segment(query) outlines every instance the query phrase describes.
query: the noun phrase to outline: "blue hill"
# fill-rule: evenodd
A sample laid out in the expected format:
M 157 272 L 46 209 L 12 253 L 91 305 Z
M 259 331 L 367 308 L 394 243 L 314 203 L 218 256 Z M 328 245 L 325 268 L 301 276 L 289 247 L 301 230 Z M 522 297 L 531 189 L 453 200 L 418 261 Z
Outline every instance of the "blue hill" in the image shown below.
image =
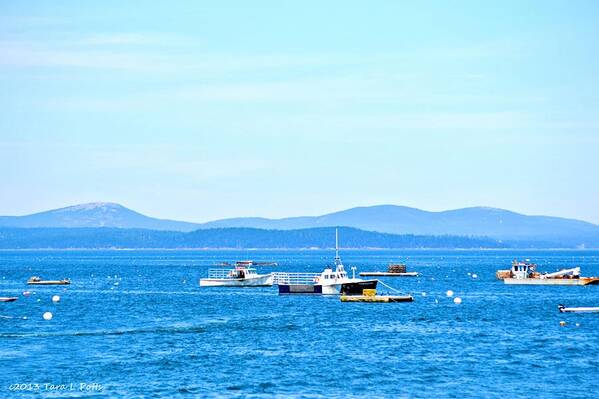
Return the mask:
M 277 219 L 259 218 L 238 218 L 218 220 L 202 224 L 154 218 L 139 213 L 118 204 L 110 203 L 90 203 L 22 216 L 0 216 L 0 226 L 8 227 L 35 228 L 43 227 L 54 228 L 86 228 L 107 227 L 178 231 L 188 232 L 200 229 L 229 228 L 249 228 L 271 230 L 293 230 L 326 227 L 343 226 L 383 233 L 397 234 L 471 236 L 483 236 L 505 241 L 551 242 L 564 247 L 599 247 L 599 226 L 578 220 L 546 216 L 530 216 L 496 208 L 476 207 L 438 212 L 431 212 L 403 206 L 387 205 L 354 208 L 318 216 L 308 216 Z

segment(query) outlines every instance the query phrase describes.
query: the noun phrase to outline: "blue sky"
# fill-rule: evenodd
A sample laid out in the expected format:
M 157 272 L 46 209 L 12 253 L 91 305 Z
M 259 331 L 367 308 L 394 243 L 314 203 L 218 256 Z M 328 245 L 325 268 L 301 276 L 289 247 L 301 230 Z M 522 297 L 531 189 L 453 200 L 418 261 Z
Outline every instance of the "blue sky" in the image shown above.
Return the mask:
M 34 2 L 1 2 L 0 8 L 0 215 L 22 214 L 84 202 L 114 201 L 150 215 L 199 222 L 222 217 L 314 215 L 355 206 L 389 203 L 438 210 L 480 205 L 505 208 L 525 213 L 573 217 L 599 223 L 597 172 L 599 168 L 599 7 L 598 1 L 407 2 L 396 1 L 254 2 Z

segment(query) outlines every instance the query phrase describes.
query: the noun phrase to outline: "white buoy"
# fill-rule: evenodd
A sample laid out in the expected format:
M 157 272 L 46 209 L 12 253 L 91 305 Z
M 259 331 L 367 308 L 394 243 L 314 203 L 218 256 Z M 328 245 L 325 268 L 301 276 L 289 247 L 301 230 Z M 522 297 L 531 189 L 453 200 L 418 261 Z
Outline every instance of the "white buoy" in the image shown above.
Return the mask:
M 578 323 L 575 324 L 577 328 L 578 327 L 581 325 Z
M 466 274 L 469 276 L 471 276 L 471 273 L 469 272 Z
M 479 278 L 478 277 L 477 274 L 472 274 L 472 278 L 475 279 Z
M 455 293 L 451 290 L 448 290 L 446 293 L 447 297 L 452 297 L 454 294 Z
M 438 304 L 438 300 L 436 299 L 435 298 L 435 303 Z
M 459 297 L 455 297 L 457 298 L 454 298 L 453 302 L 456 304 L 460 304 L 462 303 L 462 299 Z
M 29 291 L 25 291 L 21 294 L 26 297 L 30 296 L 31 293 Z
M 60 301 L 60 296 L 56 295 L 55 294 L 52 298 L 52 300 L 55 304 L 56 303 Z
M 426 292 L 422 292 L 422 296 L 426 296 L 428 294 Z
M 52 319 L 53 318 L 53 314 L 50 312 L 45 312 L 43 315 L 43 319 L 48 321 Z

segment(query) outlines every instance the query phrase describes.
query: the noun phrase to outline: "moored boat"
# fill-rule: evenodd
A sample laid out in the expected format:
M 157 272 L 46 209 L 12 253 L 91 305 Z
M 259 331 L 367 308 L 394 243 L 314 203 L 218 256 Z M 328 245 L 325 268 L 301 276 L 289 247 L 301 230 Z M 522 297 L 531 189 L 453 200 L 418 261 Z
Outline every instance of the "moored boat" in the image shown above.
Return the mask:
M 208 277 L 200 279 L 199 285 L 203 287 L 213 287 L 217 286 L 222 287 L 248 287 L 273 286 L 273 274 L 258 274 L 255 268 L 242 266 L 238 266 L 233 269 L 210 269 L 208 272 Z
M 599 307 L 566 307 L 565 305 L 561 304 L 559 305 L 558 306 L 558 310 L 562 313 L 599 313 Z
M 17 300 L 19 298 L 15 297 L 0 297 L 0 302 L 13 302 Z
M 30 285 L 67 285 L 71 284 L 70 280 L 68 279 L 56 280 L 42 280 L 41 277 L 37 276 L 32 276 L 32 277 L 28 279 L 27 284 Z
M 551 273 L 539 273 L 536 269 L 536 264 L 525 261 L 521 261 L 513 260 L 511 270 L 499 270 L 495 273 L 497 278 L 503 280 L 505 284 L 518 285 L 561 285 L 574 286 L 595 285 L 599 284 L 599 277 L 580 277 L 580 267 L 564 269 Z
M 355 278 L 355 267 L 352 268 L 354 275 L 349 278 L 339 256 L 338 231 L 336 228 L 336 243 L 335 270 L 330 267 L 326 267 L 320 274 L 306 273 L 276 273 L 276 280 L 279 290 L 279 294 L 312 294 L 335 295 L 343 294 L 346 295 L 361 295 L 364 289 L 375 289 L 379 280 L 364 280 L 359 278 Z

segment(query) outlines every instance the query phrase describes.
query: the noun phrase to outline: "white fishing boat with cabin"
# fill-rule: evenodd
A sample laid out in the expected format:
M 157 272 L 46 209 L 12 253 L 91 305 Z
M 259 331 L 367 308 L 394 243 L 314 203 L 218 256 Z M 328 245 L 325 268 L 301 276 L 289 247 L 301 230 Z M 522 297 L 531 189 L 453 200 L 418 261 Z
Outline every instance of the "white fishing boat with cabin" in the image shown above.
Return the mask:
M 336 243 L 335 270 L 328 266 L 319 274 L 311 273 L 275 273 L 275 281 L 279 288 L 279 294 L 311 294 L 334 295 L 344 294 L 347 295 L 361 295 L 364 289 L 375 289 L 379 280 L 365 280 L 355 277 L 355 267 L 352 267 L 353 275 L 349 278 L 339 255 L 339 248 L 338 229 L 336 229 Z
M 527 261 L 524 262 L 513 260 L 511 270 L 497 270 L 496 277 L 503 280 L 505 284 L 518 285 L 562 285 L 575 286 L 594 285 L 599 284 L 599 277 L 580 277 L 580 267 L 560 270 L 552 273 L 540 273 L 536 271 L 536 265 Z
M 273 273 L 263 274 L 258 274 L 255 268 L 242 266 L 238 266 L 233 269 L 209 269 L 207 278 L 200 279 L 199 284 L 202 287 L 252 287 L 273 286 Z

